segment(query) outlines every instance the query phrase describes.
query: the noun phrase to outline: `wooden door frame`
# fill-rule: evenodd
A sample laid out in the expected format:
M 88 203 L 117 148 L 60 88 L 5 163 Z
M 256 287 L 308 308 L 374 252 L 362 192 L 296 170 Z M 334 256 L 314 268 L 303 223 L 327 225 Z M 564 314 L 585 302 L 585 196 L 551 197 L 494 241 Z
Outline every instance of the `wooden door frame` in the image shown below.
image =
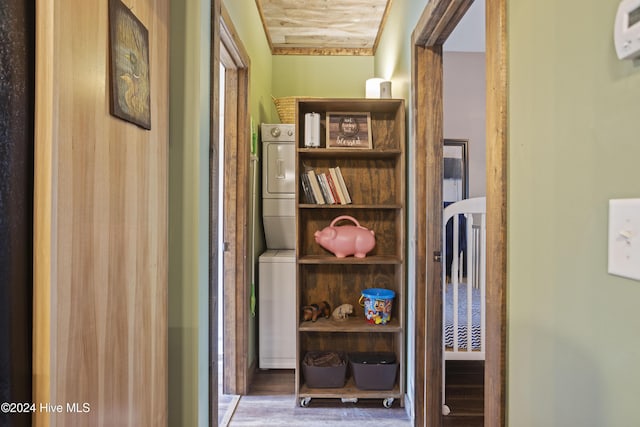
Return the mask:
M 249 278 L 247 265 L 248 243 L 248 203 L 249 199 L 250 125 L 248 109 L 249 57 L 240 40 L 226 9 L 222 5 L 220 25 L 221 51 L 220 61 L 226 67 L 225 106 L 225 154 L 224 189 L 225 187 L 224 228 L 225 253 L 223 305 L 226 309 L 223 314 L 224 321 L 223 356 L 224 370 L 223 389 L 226 394 L 247 394 L 249 386 L 249 333 L 248 317 L 249 297 Z
M 219 80 L 220 58 L 220 26 L 215 24 L 211 26 L 210 67 L 210 101 L 209 136 L 210 140 L 209 159 L 209 267 L 208 275 L 209 287 L 209 353 L 208 357 L 209 373 L 208 426 L 213 427 L 218 426 L 218 332 L 218 271 L 219 267 L 218 224 L 217 203 L 219 196 L 219 123 L 219 93 L 220 89 Z M 221 11 L 221 0 L 211 0 L 211 23 L 219 23 Z
M 212 91 L 211 119 L 212 147 L 210 157 L 210 265 L 211 301 L 217 301 L 218 285 L 223 286 L 223 298 L 220 305 L 213 303 L 210 310 L 211 320 L 210 340 L 212 341 L 210 358 L 216 358 L 215 362 L 210 360 L 210 366 L 216 368 L 216 372 L 210 372 L 211 388 L 216 387 L 211 404 L 217 406 L 217 310 L 224 306 L 223 359 L 224 366 L 223 391 L 229 394 L 247 394 L 249 386 L 249 361 L 248 357 L 249 341 L 249 279 L 247 271 L 248 237 L 249 164 L 250 154 L 250 124 L 248 108 L 248 95 L 250 59 L 239 38 L 228 13 L 218 0 L 213 3 L 212 22 L 220 25 L 212 25 L 212 63 L 211 81 Z M 225 199 L 223 237 L 225 242 L 223 284 L 217 284 L 217 258 L 218 196 L 217 183 L 220 178 L 224 179 Z M 219 140 L 219 113 L 220 91 L 225 93 L 224 141 Z M 224 144 L 225 171 L 218 171 L 219 145 Z M 221 63 L 225 68 L 225 87 L 219 87 L 219 71 Z
M 443 132 L 442 45 L 474 0 L 430 0 L 412 34 L 412 99 L 413 123 L 412 132 L 416 153 L 416 218 L 426 214 L 426 221 L 416 220 L 416 301 L 415 390 L 416 426 L 440 426 L 442 402 L 442 320 L 441 262 L 435 260 L 435 253 L 441 251 L 442 197 L 442 148 Z M 486 0 L 486 136 L 487 158 L 487 312 L 484 426 L 506 426 L 506 289 L 507 139 L 507 97 L 506 0 Z

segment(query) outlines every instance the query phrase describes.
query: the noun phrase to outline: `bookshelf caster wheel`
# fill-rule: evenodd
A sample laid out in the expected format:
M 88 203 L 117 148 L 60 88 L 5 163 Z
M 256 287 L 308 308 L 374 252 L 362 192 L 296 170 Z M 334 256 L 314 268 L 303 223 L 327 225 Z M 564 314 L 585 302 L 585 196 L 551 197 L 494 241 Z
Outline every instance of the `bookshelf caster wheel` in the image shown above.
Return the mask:
M 383 406 L 386 408 L 391 408 L 393 404 L 394 400 L 394 398 L 387 398 L 383 400 Z
M 300 400 L 300 405 L 301 407 L 305 407 L 309 406 L 311 399 L 311 397 L 305 397 Z
M 449 415 L 451 411 L 450 412 L 450 408 L 446 405 L 443 405 L 442 410 L 442 414 L 446 416 L 447 415 Z

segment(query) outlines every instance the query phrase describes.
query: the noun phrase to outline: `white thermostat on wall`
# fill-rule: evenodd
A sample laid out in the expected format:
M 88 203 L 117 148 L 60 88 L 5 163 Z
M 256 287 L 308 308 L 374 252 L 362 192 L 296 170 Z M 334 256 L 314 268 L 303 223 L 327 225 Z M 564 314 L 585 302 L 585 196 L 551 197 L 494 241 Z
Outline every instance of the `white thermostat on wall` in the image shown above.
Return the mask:
M 615 21 L 614 36 L 614 40 L 616 52 L 619 59 L 633 59 L 640 56 L 640 0 L 622 0 L 618 7 Z

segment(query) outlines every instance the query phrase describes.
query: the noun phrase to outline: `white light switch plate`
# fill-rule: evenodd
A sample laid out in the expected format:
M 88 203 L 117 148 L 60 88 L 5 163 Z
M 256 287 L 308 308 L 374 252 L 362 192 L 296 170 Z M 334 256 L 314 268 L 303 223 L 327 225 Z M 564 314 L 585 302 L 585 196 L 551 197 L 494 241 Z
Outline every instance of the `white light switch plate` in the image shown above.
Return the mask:
M 640 280 L 640 199 L 613 199 L 609 201 L 609 225 L 608 248 L 608 273 L 637 280 Z

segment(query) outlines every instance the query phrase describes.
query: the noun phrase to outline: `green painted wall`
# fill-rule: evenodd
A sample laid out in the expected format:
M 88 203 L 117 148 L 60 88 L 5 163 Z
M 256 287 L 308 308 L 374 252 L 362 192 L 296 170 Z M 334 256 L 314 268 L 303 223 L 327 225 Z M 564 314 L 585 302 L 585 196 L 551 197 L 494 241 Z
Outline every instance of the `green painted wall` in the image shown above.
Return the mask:
M 640 197 L 638 118 L 640 114 L 640 65 L 616 59 L 612 38 L 617 1 L 579 0 L 526 0 L 508 3 L 509 96 L 508 283 L 508 425 L 521 427 L 534 426 L 639 426 L 640 343 L 637 338 L 640 321 L 640 282 L 607 275 L 607 239 L 608 199 Z
M 200 426 L 209 425 L 208 414 L 208 234 L 208 181 L 210 94 L 210 16 L 211 0 L 202 0 L 195 2 L 171 2 L 171 107 L 170 111 L 171 129 L 169 176 L 169 321 L 169 425 Z M 251 59 L 250 74 L 250 110 L 255 123 L 270 120 L 271 100 L 271 57 L 254 2 L 235 0 L 226 5 L 241 40 Z M 250 359 L 255 359 L 255 322 L 250 322 Z M 247 265 L 248 270 L 257 257 L 248 256 Z M 258 238 L 256 253 L 261 253 L 261 238 Z M 261 227 L 255 235 L 261 236 Z
M 208 426 L 208 333 L 208 235 L 209 115 L 210 71 L 209 62 L 210 40 L 210 0 L 171 2 L 170 87 L 169 199 L 169 231 L 168 348 L 169 356 L 169 426 Z
M 392 1 L 392 7 L 386 21 L 383 34 L 379 42 L 374 64 L 376 76 L 384 78 L 392 81 L 392 93 L 394 98 L 404 98 L 407 102 L 407 107 L 409 107 L 411 84 L 411 35 L 429 0 Z
M 640 197 L 638 168 L 631 164 L 640 154 L 635 122 L 640 110 L 637 100 L 640 84 L 640 66 L 616 60 L 611 38 L 616 5 L 593 1 L 546 1 L 509 3 L 509 151 L 508 402 L 509 426 L 625 426 L 640 425 L 640 416 L 635 409 L 640 372 L 633 363 L 640 358 L 640 346 L 635 339 L 640 313 L 632 304 L 640 299 L 640 287 L 637 282 L 608 275 L 606 262 L 607 199 L 621 197 Z M 375 74 L 392 80 L 394 97 L 406 98 L 410 108 L 410 35 L 427 1 L 394 2 L 375 59 Z M 410 254 L 414 251 L 413 219 L 409 218 Z M 412 141 L 408 142 L 409 173 L 413 170 Z M 409 302 L 413 284 L 411 254 L 409 258 Z M 581 11 L 569 27 L 563 17 L 575 15 L 574 10 Z M 408 187 L 411 206 L 414 182 L 410 174 Z M 407 354 L 414 354 L 410 340 Z M 409 395 L 413 386 L 409 372 Z
M 272 102 L 271 98 L 272 76 L 272 57 L 259 14 L 254 0 L 223 0 L 224 6 L 227 10 L 239 37 L 251 61 L 250 68 L 250 111 L 255 123 L 270 122 Z
M 277 55 L 273 57 L 273 96 L 277 97 L 286 96 L 301 96 L 339 98 L 361 98 L 365 96 L 365 83 L 367 79 L 373 77 L 373 56 L 313 56 L 295 55 L 291 56 Z M 277 111 L 273 108 L 273 118 L 278 122 Z

